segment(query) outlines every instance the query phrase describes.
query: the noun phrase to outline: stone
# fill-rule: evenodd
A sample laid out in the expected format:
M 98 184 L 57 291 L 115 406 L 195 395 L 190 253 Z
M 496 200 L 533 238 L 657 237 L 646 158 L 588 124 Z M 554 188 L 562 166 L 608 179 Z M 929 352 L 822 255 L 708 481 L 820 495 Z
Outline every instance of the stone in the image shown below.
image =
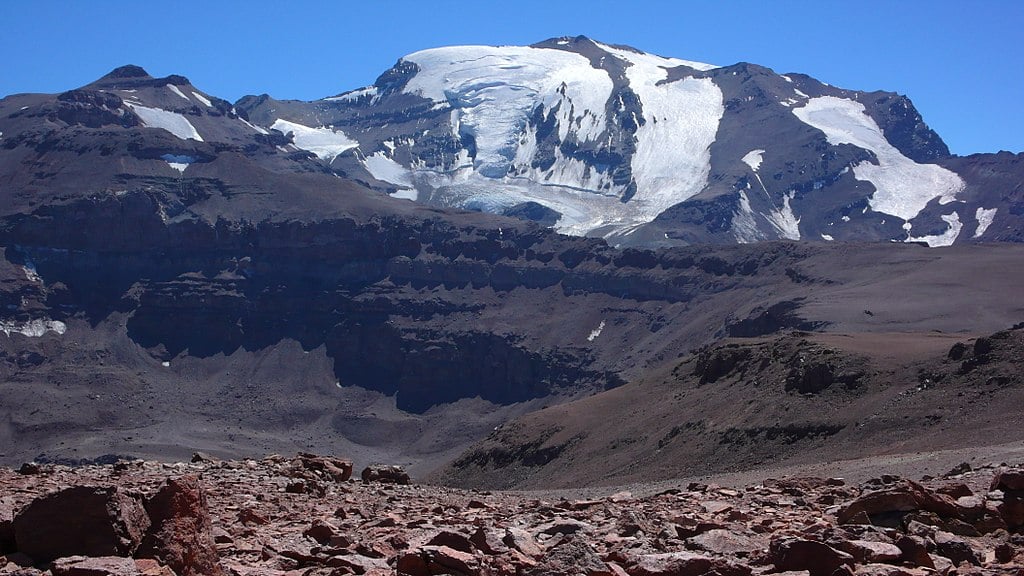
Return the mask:
M 591 531 L 593 526 L 585 522 L 577 520 L 571 518 L 567 518 L 548 523 L 538 527 L 538 532 L 543 534 L 552 535 L 561 534 L 565 535 Z
M 730 562 L 724 559 L 688 552 L 671 552 L 658 554 L 648 554 L 640 556 L 633 567 L 628 572 L 633 576 L 702 576 L 708 574 L 715 574 L 719 576 L 749 576 L 753 571 L 747 566 Z
M 843 566 L 853 567 L 855 561 L 851 555 L 820 542 L 793 538 L 781 538 L 772 541 L 769 548 L 769 557 L 777 570 L 807 570 L 811 576 L 831 576 Z
M 525 530 L 514 527 L 508 527 L 506 530 L 503 542 L 508 546 L 517 550 L 527 556 L 532 557 L 538 557 L 543 555 L 543 550 L 539 547 L 531 534 Z
M 58 559 L 51 564 L 51 571 L 54 576 L 141 576 L 141 572 L 132 558 L 111 556 L 97 557 L 71 556 Z
M 14 524 L 15 511 L 13 502 L 5 498 L 0 498 L 0 554 L 16 551 Z
M 369 466 L 364 469 L 361 474 L 361 479 L 365 482 L 378 482 L 404 485 L 408 485 L 411 481 L 410 477 L 401 466 L 394 465 L 382 466 Z
M 980 560 L 968 542 L 961 538 L 951 533 L 940 530 L 936 532 L 934 539 L 936 546 L 936 552 L 940 555 L 949 559 L 957 566 L 962 562 L 966 562 L 979 567 L 981 564 Z
M 922 537 L 909 535 L 903 535 L 896 540 L 895 545 L 901 550 L 901 560 L 908 563 L 918 566 L 934 569 L 935 567 L 931 558 L 928 547 L 929 541 Z
M 898 515 L 917 510 L 923 510 L 947 517 L 955 517 L 959 511 L 956 502 L 950 496 L 929 491 L 919 484 L 908 480 L 903 480 L 886 488 L 866 493 L 839 509 L 836 516 L 841 524 L 851 524 L 866 514 L 875 525 L 883 515 Z
M 687 546 L 694 549 L 724 555 L 747 556 L 766 547 L 766 542 L 760 538 L 753 538 L 733 530 L 713 529 L 687 539 Z
M 76 486 L 37 498 L 20 511 L 14 519 L 15 536 L 17 549 L 41 563 L 51 562 L 57 558 L 75 556 L 129 556 L 135 551 L 150 525 L 150 521 L 140 497 L 114 487 Z
M 501 540 L 505 533 L 498 529 L 479 527 L 470 538 L 471 543 L 479 550 L 488 555 L 495 555 L 502 554 L 508 551 L 508 546 Z
M 420 550 L 427 560 L 427 564 L 433 574 L 446 574 L 452 571 L 469 576 L 474 576 L 480 572 L 477 560 L 472 554 L 463 552 L 444 546 L 423 546 Z
M 212 527 L 205 492 L 197 476 L 191 475 L 169 480 L 146 503 L 146 509 L 153 523 L 137 552 L 137 557 L 158 559 L 180 576 L 219 576 L 221 572 L 217 550 L 212 534 Z
M 326 545 L 330 543 L 332 539 L 337 533 L 338 529 L 333 525 L 323 520 L 319 519 L 313 521 L 309 528 L 303 531 L 303 535 L 311 538 L 315 541 L 322 545 Z
M 886 563 L 898 561 L 902 557 L 903 553 L 901 549 L 896 545 L 882 542 L 863 540 L 847 540 L 836 544 L 837 548 L 853 556 L 856 562 L 861 563 Z
M 1024 468 L 1013 468 L 1009 469 L 1000 469 L 994 476 L 991 485 L 991 490 L 1014 491 L 1024 491 Z
M 451 531 L 442 531 L 431 538 L 427 543 L 429 546 L 445 546 L 466 553 L 472 553 L 475 547 L 468 537 L 459 533 Z
M 544 555 L 543 559 L 534 566 L 529 568 L 524 572 L 525 576 L 546 576 L 554 574 L 582 574 L 586 576 L 613 576 L 615 571 L 604 562 L 591 546 L 582 539 L 577 537 L 568 537 Z

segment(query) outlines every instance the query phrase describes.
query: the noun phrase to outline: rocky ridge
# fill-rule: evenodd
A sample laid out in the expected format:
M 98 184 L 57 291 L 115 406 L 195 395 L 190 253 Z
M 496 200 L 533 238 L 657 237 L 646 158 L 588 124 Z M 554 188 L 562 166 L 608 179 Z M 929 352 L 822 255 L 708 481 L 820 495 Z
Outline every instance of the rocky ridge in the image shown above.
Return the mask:
M 219 461 L 198 454 L 190 464 L 123 461 L 110 465 L 73 468 L 27 464 L 18 470 L 0 469 L 0 574 L 70 576 L 161 576 L 203 574 L 240 576 L 437 575 L 585 574 L 589 576 L 745 576 L 770 573 L 791 576 L 1003 576 L 1024 574 L 1024 468 L 963 465 L 939 477 L 927 477 L 917 482 L 886 474 L 856 487 L 839 478 L 783 477 L 735 488 L 699 482 L 641 497 L 625 491 L 570 497 L 528 493 L 467 491 L 423 485 L 351 479 L 351 464 L 341 459 L 302 454 L 292 458 L 273 456 L 261 460 Z

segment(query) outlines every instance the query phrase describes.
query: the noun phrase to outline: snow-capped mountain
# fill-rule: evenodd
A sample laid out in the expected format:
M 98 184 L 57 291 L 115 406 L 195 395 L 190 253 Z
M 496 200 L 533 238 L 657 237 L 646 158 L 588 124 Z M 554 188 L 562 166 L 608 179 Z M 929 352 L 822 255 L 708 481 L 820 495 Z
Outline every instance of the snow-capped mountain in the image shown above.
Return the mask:
M 922 241 L 934 246 L 979 239 L 1007 239 L 1019 233 L 1018 216 L 1007 213 L 1005 195 L 1020 194 L 977 173 L 965 178 L 943 141 L 925 124 L 908 98 L 891 93 L 842 90 L 800 74 L 781 75 L 749 63 L 720 66 L 662 57 L 579 37 L 553 39 L 528 47 L 459 46 L 426 50 L 405 56 L 371 86 L 314 102 L 278 101 L 267 96 L 242 98 L 235 106 L 239 114 L 255 125 L 290 136 L 294 146 L 311 152 L 338 174 L 357 179 L 397 196 L 439 206 L 487 211 L 540 221 L 568 234 L 606 237 L 613 244 L 653 245 L 704 242 L 750 242 L 775 239 L 830 241 L 857 240 Z M 1001 170 L 1022 173 L 1019 157 L 1000 160 Z

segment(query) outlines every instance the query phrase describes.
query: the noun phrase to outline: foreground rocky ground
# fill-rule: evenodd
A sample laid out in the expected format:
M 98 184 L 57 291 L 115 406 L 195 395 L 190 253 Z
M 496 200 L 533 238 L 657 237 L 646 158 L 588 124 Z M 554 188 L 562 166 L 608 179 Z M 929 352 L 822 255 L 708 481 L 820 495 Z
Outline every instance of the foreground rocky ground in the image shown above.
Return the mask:
M 405 483 L 408 477 L 389 469 L 374 470 L 357 480 L 348 461 L 310 455 L 238 461 L 215 461 L 198 455 L 191 463 L 128 462 L 75 468 L 26 464 L 18 470 L 0 469 L 0 569 L 0 574 L 72 576 L 129 575 L 294 575 L 391 574 L 424 575 L 585 574 L 589 576 L 744 576 L 757 574 L 910 576 L 927 575 L 1024 575 L 1024 468 L 1003 466 L 963 467 L 918 482 L 887 475 L 854 487 L 837 478 L 781 478 L 737 489 L 697 483 L 640 498 L 625 491 L 598 498 L 569 499 L 551 493 L 479 492 Z

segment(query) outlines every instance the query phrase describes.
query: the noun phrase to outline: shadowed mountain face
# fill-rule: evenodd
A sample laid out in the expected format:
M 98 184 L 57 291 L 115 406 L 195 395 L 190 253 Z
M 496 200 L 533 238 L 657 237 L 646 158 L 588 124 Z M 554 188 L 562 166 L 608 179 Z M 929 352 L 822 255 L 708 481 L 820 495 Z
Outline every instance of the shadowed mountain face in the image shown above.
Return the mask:
M 436 204 L 471 207 L 476 183 L 515 186 L 522 178 L 545 189 L 541 157 L 586 159 L 615 207 L 645 200 L 660 177 L 635 162 L 644 149 L 643 126 L 668 123 L 669 116 L 639 116 L 661 85 L 705 91 L 732 81 L 724 69 L 679 64 L 667 68 L 665 83 L 639 88 L 649 56 L 580 40 L 528 49 L 559 51 L 608 76 L 622 107 L 608 103 L 604 125 L 568 99 L 531 109 L 526 124 L 539 154 L 509 164 L 517 177 L 501 172 L 510 149 L 494 145 L 488 97 L 468 98 L 454 111 L 409 88 L 433 89 L 419 73 L 439 64 L 438 53 L 414 55 L 383 75 L 376 88 L 313 104 L 246 99 L 233 106 L 192 86 L 185 77 L 152 78 L 138 67 L 126 66 L 85 87 L 58 95 L 21 94 L 0 100 L 0 350 L 0 461 L 91 458 L 110 453 L 184 457 L 197 449 L 230 455 L 306 449 L 346 453 L 359 460 L 395 460 L 421 471 L 446 461 L 508 419 L 539 408 L 639 381 L 691 351 L 726 336 L 756 337 L 784 330 L 994 332 L 1021 313 L 1020 299 L 1002 287 L 1020 285 L 1018 245 L 966 246 L 934 251 L 917 245 L 769 242 L 756 244 L 613 249 L 602 239 L 563 236 L 545 227 L 565 216 L 543 197 L 502 206 L 502 211 L 544 222 L 440 208 L 382 194 L 382 169 L 398 181 L 415 162 L 414 189 L 426 171 L 467 161 L 469 195 Z M 950 158 L 929 130 L 905 122 L 898 150 L 916 163 L 938 159 L 951 170 L 997 183 L 985 193 L 1013 202 L 1016 155 Z M 338 120 L 333 127 L 308 122 L 309 105 L 378 123 L 379 137 Z M 674 204 L 635 228 L 641 239 L 680 207 Z M 997 227 L 1013 207 L 993 213 L 990 228 L 1013 240 L 1012 223 Z M 844 144 L 831 151 L 867 161 L 865 151 Z M 427 134 L 411 144 L 399 136 L 418 123 Z M 586 124 L 610 138 L 608 146 L 582 136 Z M 822 137 L 804 124 L 794 125 L 810 141 Z M 733 243 L 735 229 L 705 238 Z M 747 176 L 766 175 L 752 156 Z M 271 108 L 296 114 L 271 120 Z M 466 128 L 447 132 L 440 118 Z

